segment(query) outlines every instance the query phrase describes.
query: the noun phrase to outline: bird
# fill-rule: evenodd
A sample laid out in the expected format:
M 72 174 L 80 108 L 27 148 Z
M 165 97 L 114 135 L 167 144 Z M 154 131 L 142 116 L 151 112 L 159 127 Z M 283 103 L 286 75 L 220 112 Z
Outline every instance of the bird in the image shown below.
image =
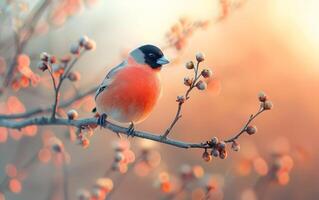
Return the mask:
M 162 66 L 168 64 L 169 60 L 164 55 L 160 48 L 150 44 L 146 44 L 137 48 L 130 52 L 126 59 L 120 64 L 110 70 L 107 74 L 102 82 L 99 86 L 96 92 L 95 97 L 96 106 L 93 110 L 99 114 L 97 125 L 104 126 L 106 122 L 106 118 L 111 118 L 111 119 L 121 123 L 130 123 L 127 133 L 129 136 L 134 134 L 134 125 L 143 121 L 148 117 L 155 106 L 161 94 L 162 89 L 161 85 L 160 73 Z

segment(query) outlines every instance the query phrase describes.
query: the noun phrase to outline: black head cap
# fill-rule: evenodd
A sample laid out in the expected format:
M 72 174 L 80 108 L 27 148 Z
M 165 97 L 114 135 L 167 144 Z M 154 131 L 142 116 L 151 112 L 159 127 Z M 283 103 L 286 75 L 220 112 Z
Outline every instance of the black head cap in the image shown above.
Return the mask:
M 138 48 L 143 52 L 144 56 L 144 62 L 150 66 L 155 69 L 155 68 L 159 68 L 163 65 L 169 63 L 169 62 L 164 56 L 162 50 L 157 47 L 153 45 L 144 45 Z

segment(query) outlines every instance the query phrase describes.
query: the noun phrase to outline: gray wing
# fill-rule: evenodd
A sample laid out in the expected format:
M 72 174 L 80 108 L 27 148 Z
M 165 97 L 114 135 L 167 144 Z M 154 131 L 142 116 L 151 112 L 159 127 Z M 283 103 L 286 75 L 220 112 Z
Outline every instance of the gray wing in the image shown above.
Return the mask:
M 108 87 L 112 81 L 112 77 L 121 69 L 125 67 L 127 63 L 125 62 L 127 61 L 123 61 L 123 62 L 110 70 L 106 76 L 103 81 L 100 85 L 96 92 L 95 99 L 96 99 L 99 94 L 107 88 L 108 88 Z

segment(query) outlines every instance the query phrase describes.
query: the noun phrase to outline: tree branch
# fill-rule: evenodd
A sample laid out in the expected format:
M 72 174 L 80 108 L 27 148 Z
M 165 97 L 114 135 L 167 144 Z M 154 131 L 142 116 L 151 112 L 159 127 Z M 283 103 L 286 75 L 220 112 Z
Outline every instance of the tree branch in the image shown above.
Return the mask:
M 49 107 L 38 108 L 27 111 L 23 113 L 11 114 L 4 114 L 0 115 L 0 120 L 5 119 L 16 119 L 32 117 L 33 116 L 39 114 L 47 113 L 52 111 L 52 106 L 47 106 Z M 89 95 L 94 94 L 94 93 L 97 89 L 97 87 L 94 87 L 81 94 L 77 95 L 70 99 L 61 103 L 59 107 L 62 108 L 63 108 L 67 107 L 71 105 L 75 102 L 80 100 Z
M 97 118 L 87 118 L 76 120 L 72 120 L 60 118 L 37 117 L 39 118 L 32 118 L 19 121 L 10 120 L 6 119 L 0 119 L 0 126 L 15 129 L 20 129 L 29 126 L 33 125 L 44 126 L 71 126 L 76 127 L 82 129 L 87 127 L 91 125 L 97 125 Z M 190 143 L 182 141 L 167 138 L 163 140 L 163 136 L 152 133 L 143 131 L 139 131 L 135 130 L 133 136 L 145 139 L 152 140 L 157 142 L 166 144 L 180 148 L 186 148 L 184 149 L 193 148 L 209 149 L 214 147 L 208 141 L 200 143 Z M 117 134 L 120 133 L 129 136 L 129 128 L 117 125 L 106 120 L 106 124 L 104 128 L 106 128 Z M 264 111 L 264 109 L 256 113 L 252 118 L 250 118 L 244 127 L 247 127 L 258 115 Z M 243 132 L 244 131 L 240 131 L 240 134 L 238 134 L 234 137 L 225 141 L 226 142 L 231 142 L 240 137 Z M 243 129 L 246 130 L 246 128 Z

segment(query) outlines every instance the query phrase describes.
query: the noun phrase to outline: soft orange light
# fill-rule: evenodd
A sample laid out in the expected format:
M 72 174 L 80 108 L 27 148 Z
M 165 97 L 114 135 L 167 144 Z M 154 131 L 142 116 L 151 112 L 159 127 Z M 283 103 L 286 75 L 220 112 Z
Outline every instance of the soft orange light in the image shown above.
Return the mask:
M 38 158 L 41 162 L 46 163 L 48 163 L 51 159 L 51 151 L 49 149 L 45 148 L 44 148 L 40 150 L 38 154 Z
M 9 188 L 11 192 L 16 193 L 20 193 L 22 189 L 22 187 L 21 182 L 17 179 L 11 179 L 9 182 Z
M 7 164 L 5 168 L 6 173 L 8 176 L 12 178 L 17 176 L 17 172 L 18 174 L 16 166 L 12 164 Z

